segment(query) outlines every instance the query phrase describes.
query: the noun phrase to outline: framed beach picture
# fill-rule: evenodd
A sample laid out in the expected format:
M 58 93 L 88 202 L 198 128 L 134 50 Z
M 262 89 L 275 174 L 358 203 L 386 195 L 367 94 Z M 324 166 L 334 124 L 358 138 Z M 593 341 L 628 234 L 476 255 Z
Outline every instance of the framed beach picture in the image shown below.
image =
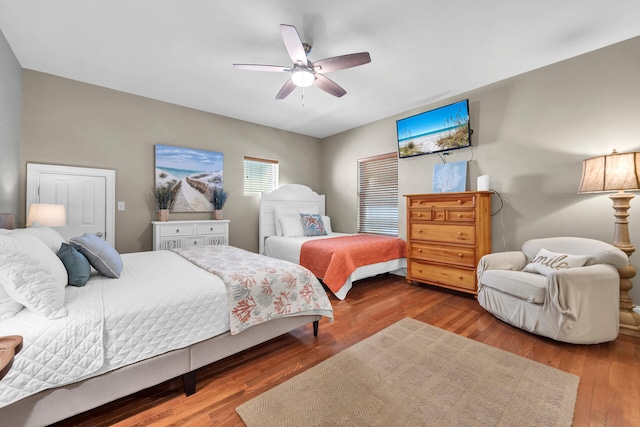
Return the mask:
M 162 145 L 156 144 L 155 149 L 155 186 L 161 186 L 169 184 L 175 194 L 175 200 L 172 210 L 174 212 L 210 212 L 214 210 L 209 198 L 214 187 L 223 187 L 223 153 L 175 146 Z
M 455 192 L 459 192 L 466 191 L 467 171 L 467 161 L 436 164 L 434 167 L 432 187 L 432 193 Z

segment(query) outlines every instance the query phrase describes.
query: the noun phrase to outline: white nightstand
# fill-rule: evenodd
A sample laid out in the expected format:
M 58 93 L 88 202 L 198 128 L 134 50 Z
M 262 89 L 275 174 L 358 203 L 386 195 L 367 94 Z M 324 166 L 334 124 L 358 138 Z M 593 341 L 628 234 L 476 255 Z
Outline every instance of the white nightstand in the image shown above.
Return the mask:
M 190 221 L 170 221 L 164 222 L 156 221 L 152 221 L 153 229 L 153 250 L 161 250 L 188 247 L 215 245 L 227 245 L 229 240 L 229 224 L 230 220 L 194 220 Z

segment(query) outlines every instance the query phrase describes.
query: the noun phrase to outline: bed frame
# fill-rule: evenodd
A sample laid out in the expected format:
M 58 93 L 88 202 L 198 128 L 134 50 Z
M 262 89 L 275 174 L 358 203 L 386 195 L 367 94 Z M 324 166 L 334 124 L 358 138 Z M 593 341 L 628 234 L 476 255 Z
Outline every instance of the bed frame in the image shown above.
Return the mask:
M 259 216 L 259 253 L 264 255 L 264 247 L 265 239 L 276 234 L 275 227 L 274 212 L 276 208 L 283 208 L 300 207 L 304 208 L 317 207 L 321 215 L 325 215 L 325 196 L 315 192 L 306 186 L 298 184 L 289 184 L 279 187 L 278 189 L 268 193 L 262 193 L 260 201 Z
M 250 328 L 234 336 L 228 332 L 185 348 L 179 349 L 114 370 L 107 373 L 65 386 L 43 391 L 0 409 L 0 424 L 8 426 L 42 426 L 54 423 L 171 379 L 182 375 L 186 396 L 196 393 L 196 369 L 215 362 L 313 322 L 314 336 L 317 336 L 319 316 L 308 315 L 276 319 Z

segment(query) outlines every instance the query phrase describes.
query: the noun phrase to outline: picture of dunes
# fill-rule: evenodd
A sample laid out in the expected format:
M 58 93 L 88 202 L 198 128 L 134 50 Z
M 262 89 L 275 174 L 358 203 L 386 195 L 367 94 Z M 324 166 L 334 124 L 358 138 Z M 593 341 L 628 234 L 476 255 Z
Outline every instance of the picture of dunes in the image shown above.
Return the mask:
M 155 145 L 155 185 L 160 186 L 170 184 L 175 195 L 175 200 L 172 210 L 174 212 L 209 212 L 214 210 L 211 201 L 211 193 L 214 187 L 223 187 L 223 153 L 211 151 L 164 145 Z

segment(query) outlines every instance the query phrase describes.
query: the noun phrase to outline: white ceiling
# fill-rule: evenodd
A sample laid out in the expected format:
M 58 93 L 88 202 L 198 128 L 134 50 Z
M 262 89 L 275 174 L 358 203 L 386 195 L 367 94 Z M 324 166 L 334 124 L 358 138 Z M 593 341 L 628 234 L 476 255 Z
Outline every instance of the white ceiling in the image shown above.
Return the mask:
M 358 1 L 312 0 L 0 0 L 0 27 L 22 67 L 251 122 L 321 138 L 431 103 L 457 94 L 640 35 L 640 0 L 362 0 Z M 344 97 L 338 99 L 314 87 L 295 90 L 286 100 L 275 100 L 275 95 L 288 78 L 286 74 L 235 70 L 232 63 L 291 65 L 280 34 L 279 23 L 295 25 L 303 41 L 313 45 L 310 61 L 368 50 L 372 63 L 327 75 L 348 91 Z

